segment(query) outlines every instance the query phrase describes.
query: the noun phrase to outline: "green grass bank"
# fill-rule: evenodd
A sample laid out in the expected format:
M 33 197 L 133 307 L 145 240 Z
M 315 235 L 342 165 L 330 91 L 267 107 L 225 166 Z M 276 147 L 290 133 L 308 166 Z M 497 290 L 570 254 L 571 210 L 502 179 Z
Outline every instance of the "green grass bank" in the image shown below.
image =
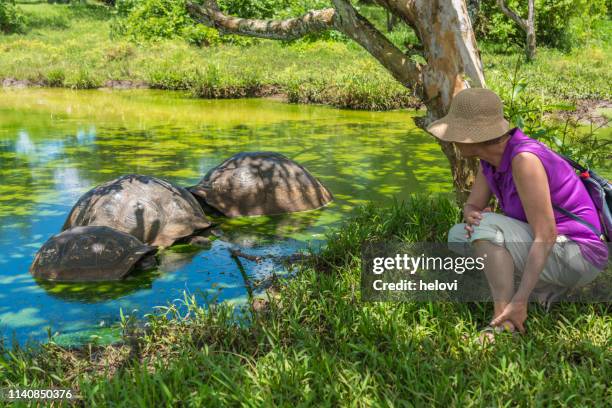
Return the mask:
M 419 106 L 419 102 L 359 46 L 351 42 L 324 40 L 285 43 L 263 40 L 249 40 L 244 44 L 228 43 L 199 47 L 179 39 L 150 42 L 132 42 L 122 37 L 112 38 L 111 33 L 114 15 L 110 8 L 97 4 L 69 5 L 32 3 L 17 5 L 25 13 L 26 27 L 25 33 L 0 36 L 0 77 L 6 86 L 37 85 L 80 89 L 104 87 L 146 87 L 190 91 L 195 97 L 226 98 L 281 95 L 291 102 L 324 104 L 345 108 L 380 110 Z M 612 49 L 607 42 L 598 41 L 568 53 L 540 47 L 537 61 L 523 66 L 523 74 L 530 82 L 530 93 L 549 99 L 610 99 L 612 79 L 608 62 L 612 56 Z M 506 86 L 521 50 L 500 53 L 483 43 L 481 47 L 488 85 L 496 90 Z M 388 34 L 395 43 L 402 44 L 410 40 L 410 33 L 404 28 Z M 362 11 L 378 21 L 385 17 L 376 15 L 375 9 L 363 6 Z
M 500 335 L 494 346 L 477 345 L 478 329 L 487 323 L 492 309 L 489 304 L 419 303 L 367 303 L 360 300 L 359 281 L 361 243 L 374 240 L 443 241 L 450 226 L 459 218 L 459 211 L 447 198 L 414 196 L 406 202 L 385 207 L 371 205 L 362 208 L 337 231 L 330 233 L 327 247 L 307 263 L 292 279 L 278 283 L 266 306 L 236 318 L 229 307 L 219 304 L 205 310 L 188 297 L 181 306 L 173 305 L 151 316 L 144 327 L 132 330 L 127 318 L 125 344 L 69 350 L 50 343 L 34 350 L 4 348 L 0 354 L 0 387 L 71 387 L 78 390 L 87 406 L 368 406 L 604 406 L 612 401 L 609 380 L 612 375 L 610 347 L 612 320 L 608 304 L 559 304 L 548 313 L 537 307 L 531 307 L 526 336 Z

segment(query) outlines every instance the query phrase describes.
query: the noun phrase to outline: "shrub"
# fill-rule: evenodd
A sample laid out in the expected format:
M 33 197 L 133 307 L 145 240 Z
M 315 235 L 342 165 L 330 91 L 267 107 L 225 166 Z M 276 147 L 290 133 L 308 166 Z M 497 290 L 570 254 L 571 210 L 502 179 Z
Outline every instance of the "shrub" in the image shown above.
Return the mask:
M 0 32 L 5 34 L 22 32 L 25 27 L 25 20 L 23 14 L 20 9 L 15 6 L 14 0 L 0 0 Z
M 59 68 L 55 69 L 53 69 L 47 72 L 46 79 L 46 85 L 52 87 L 61 87 L 64 85 L 65 77 L 65 73 L 63 69 Z
M 505 116 L 510 119 L 512 124 L 522 129 L 526 134 L 547 144 L 550 148 L 575 160 L 588 167 L 609 169 L 609 154 L 611 141 L 607 140 L 596 132 L 599 128 L 591 121 L 589 126 L 585 126 L 582 122 L 586 117 L 567 115 L 565 120 L 551 118 L 549 114 L 554 111 L 575 111 L 575 106 L 571 104 L 546 104 L 541 97 L 535 96 L 527 91 L 529 87 L 529 80 L 522 75 L 520 60 L 518 60 L 514 71 L 509 79 L 510 86 L 499 91 L 500 95 L 504 102 Z
M 272 18 L 275 14 L 275 10 L 278 10 L 287 8 L 290 2 L 289 0 L 260 0 L 256 1 L 248 0 L 222 0 L 218 2 L 222 11 L 229 14 L 245 18 Z
M 146 41 L 180 37 L 195 45 L 207 45 L 219 43 L 219 36 L 216 30 L 195 23 L 187 14 L 185 0 L 118 0 L 117 5 L 119 19 L 114 22 L 111 29 L 114 35 L 123 35 L 133 40 L 140 41 Z
M 536 20 L 536 34 L 539 43 L 561 49 L 568 50 L 600 35 L 594 28 L 598 26 L 598 22 L 607 19 L 609 1 L 605 0 L 535 0 Z M 501 44 L 524 44 L 525 34 L 514 22 L 509 20 L 500 10 L 495 1 L 481 2 L 480 8 L 476 13 L 474 25 L 478 36 L 488 41 Z M 506 0 L 507 5 L 522 16 L 527 16 L 527 0 Z

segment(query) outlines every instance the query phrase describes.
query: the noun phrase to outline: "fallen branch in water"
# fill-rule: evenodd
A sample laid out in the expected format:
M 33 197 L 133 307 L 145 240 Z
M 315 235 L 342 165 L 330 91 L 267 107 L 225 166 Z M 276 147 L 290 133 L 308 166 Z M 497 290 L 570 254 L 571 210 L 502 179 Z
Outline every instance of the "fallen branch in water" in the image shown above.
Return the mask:
M 311 258 L 311 254 L 299 252 L 284 256 L 272 255 L 273 254 L 259 255 L 254 255 L 248 254 L 242 251 L 237 249 L 229 248 L 229 251 L 232 257 L 238 258 L 238 257 L 246 259 L 255 262 L 259 263 L 264 259 L 272 259 L 281 262 L 285 262 L 291 264 Z
M 239 250 L 235 249 L 229 248 L 229 251 L 232 257 L 241 257 L 248 260 L 253 261 L 258 263 L 262 261 L 263 257 L 254 255 L 247 254 Z

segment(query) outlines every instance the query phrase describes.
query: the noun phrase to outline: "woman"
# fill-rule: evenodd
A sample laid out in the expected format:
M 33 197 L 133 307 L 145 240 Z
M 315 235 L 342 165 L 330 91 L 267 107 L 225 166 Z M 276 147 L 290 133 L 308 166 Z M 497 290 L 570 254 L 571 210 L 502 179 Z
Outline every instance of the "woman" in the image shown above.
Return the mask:
M 569 288 L 581 286 L 593 280 L 606 265 L 608 257 L 608 247 L 597 234 L 584 224 L 564 215 L 553 207 L 560 207 L 573 213 L 601 231 L 600 219 L 589 195 L 574 169 L 563 159 L 543 144 L 528 137 L 517 128 L 509 130 L 509 125 L 503 116 L 503 106 L 499 97 L 490 90 L 477 88 L 463 90 L 454 97 L 448 115 L 430 125 L 428 131 L 440 139 L 455 144 L 463 157 L 479 157 L 480 165 L 472 190 L 463 209 L 465 223 L 455 225 L 448 233 L 449 248 L 463 254 L 474 252 L 476 256 L 486 256 L 485 273 L 494 301 L 494 317 L 485 333 L 503 330 L 524 332 L 529 298 L 549 304 Z M 486 208 L 493 193 L 504 215 L 491 212 Z M 520 283 L 517 290 L 514 284 L 515 275 L 520 276 Z

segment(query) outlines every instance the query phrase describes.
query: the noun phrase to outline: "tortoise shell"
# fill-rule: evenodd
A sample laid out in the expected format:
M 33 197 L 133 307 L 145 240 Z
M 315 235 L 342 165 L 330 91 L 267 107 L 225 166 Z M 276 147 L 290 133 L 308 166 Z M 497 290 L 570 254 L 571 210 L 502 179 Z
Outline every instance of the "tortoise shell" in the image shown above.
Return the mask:
M 161 179 L 140 175 L 126 175 L 94 188 L 81 197 L 72 210 L 63 226 L 63 230 L 77 226 L 94 225 L 111 227 L 130 234 L 146 244 L 166 247 L 172 245 L 176 240 L 192 235 L 195 231 L 207 228 L 211 225 L 198 202 L 186 189 Z
M 73 228 L 51 237 L 39 250 L 30 268 L 30 273 L 36 278 L 54 281 L 66 281 L 73 282 L 119 280 L 125 277 L 138 263 L 153 257 L 158 249 L 144 244 L 133 236 L 111 228 L 102 226 L 87 226 Z
M 233 156 L 209 171 L 199 183 L 189 189 L 194 195 L 227 217 L 264 215 L 270 215 L 311 210 L 323 207 L 334 199 L 331 192 L 302 166 L 282 155 L 274 152 L 243 152 Z

